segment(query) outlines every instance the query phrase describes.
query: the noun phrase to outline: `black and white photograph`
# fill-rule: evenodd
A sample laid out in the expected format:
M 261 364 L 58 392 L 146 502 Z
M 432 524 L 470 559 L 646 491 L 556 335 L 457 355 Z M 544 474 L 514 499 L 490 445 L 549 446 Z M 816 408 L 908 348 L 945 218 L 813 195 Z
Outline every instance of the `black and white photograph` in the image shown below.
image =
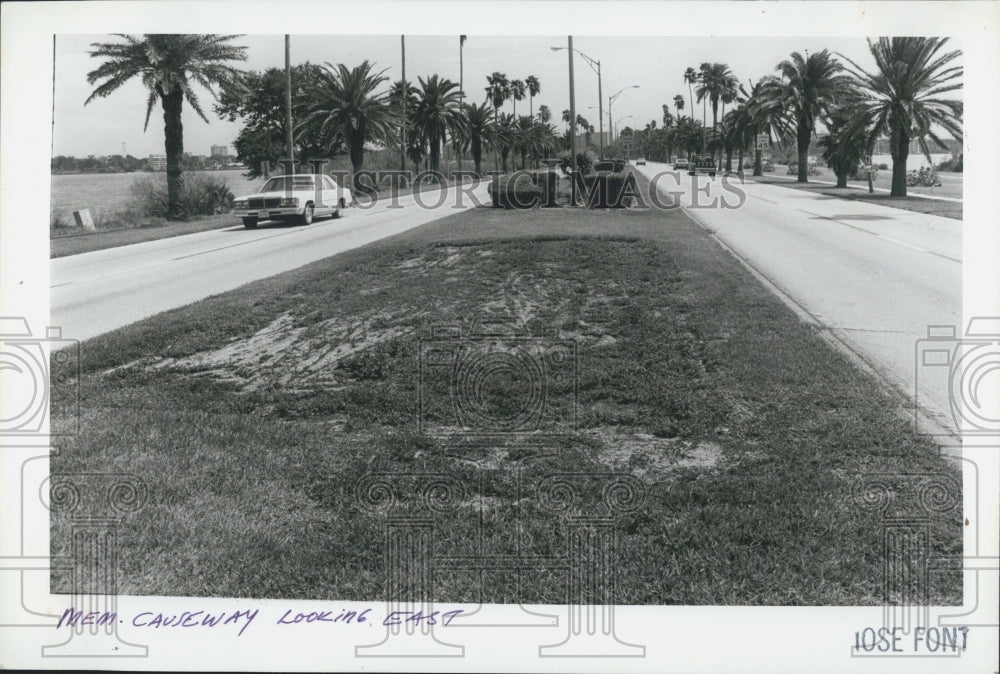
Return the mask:
M 199 668 L 431 671 L 985 671 L 998 657 L 997 450 L 1000 446 L 1000 309 L 996 269 L 997 6 L 990 3 L 554 3 L 265 3 L 259 6 L 209 1 L 205 17 L 176 16 L 185 3 L 31 3 L 68 12 L 62 18 L 4 4 L 2 435 L 4 472 L 2 666 L 50 669 Z

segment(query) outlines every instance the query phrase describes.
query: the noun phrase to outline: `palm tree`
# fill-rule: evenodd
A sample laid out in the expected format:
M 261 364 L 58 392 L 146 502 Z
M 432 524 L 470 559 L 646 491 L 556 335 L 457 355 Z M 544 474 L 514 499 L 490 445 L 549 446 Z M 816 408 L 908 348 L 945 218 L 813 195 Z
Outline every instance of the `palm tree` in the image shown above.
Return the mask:
M 516 119 L 516 102 L 523 100 L 526 94 L 526 84 L 521 80 L 514 80 L 510 82 L 510 95 L 513 105 L 513 114 Z
M 490 138 L 493 121 L 493 109 L 485 102 L 480 105 L 473 104 L 465 106 L 465 120 L 471 143 L 471 150 L 476 173 L 481 175 L 482 147 L 483 141 Z
M 496 133 L 499 129 L 499 116 L 501 107 L 506 100 L 510 97 L 511 93 L 510 83 L 504 73 L 496 71 L 487 77 L 488 85 L 485 90 L 489 101 L 492 104 L 494 112 L 494 130 Z M 494 165 L 498 164 L 496 153 L 498 145 L 494 144 Z
M 860 164 L 870 152 L 867 144 L 869 115 L 863 106 L 854 103 L 839 107 L 831 111 L 828 123 L 828 133 L 819 140 L 818 145 L 823 148 L 823 158 L 836 175 L 838 188 L 846 188 L 848 177 L 856 172 Z
M 677 113 L 678 119 L 681 115 L 681 112 L 684 107 L 684 101 L 682 95 L 675 95 L 673 100 Z
M 509 154 L 515 143 L 516 139 L 516 124 L 512 114 L 501 113 L 492 133 L 492 139 L 495 149 L 499 150 L 502 160 L 502 172 L 508 173 L 508 160 Z
M 769 143 L 773 143 L 774 138 L 787 137 L 791 135 L 791 128 L 781 100 L 768 98 L 766 94 L 769 89 L 781 83 L 774 76 L 768 76 L 756 82 L 750 81 L 749 91 L 740 84 L 737 100 L 744 106 L 752 122 L 752 132 L 754 136 L 754 161 L 753 176 L 762 176 L 762 157 L 761 148 L 757 147 L 756 140 L 756 134 L 767 134 Z
M 863 106 L 869 119 L 875 121 L 868 135 L 868 146 L 873 147 L 876 138 L 888 132 L 893 166 L 891 196 L 906 196 L 906 166 L 911 139 L 916 138 L 923 155 L 931 162 L 927 137 L 943 148 L 947 147 L 933 128 L 935 124 L 961 141 L 963 105 L 961 100 L 941 98 L 941 94 L 961 89 L 962 66 L 948 65 L 963 53 L 957 50 L 936 56 L 947 42 L 947 38 L 881 37 L 876 41 L 868 40 L 869 48 L 876 62 L 877 72 L 870 74 L 845 57 L 853 68 L 852 72 L 863 89 Z
M 546 124 L 552 120 L 552 114 L 550 108 L 546 105 L 541 105 L 537 114 L 537 118 L 541 123 Z
M 365 142 L 383 142 L 394 130 L 398 121 L 390 105 L 388 92 L 375 93 L 388 78 L 384 74 L 385 70 L 375 73 L 375 64 L 366 60 L 351 70 L 341 63 L 335 66 L 327 62 L 318 75 L 318 81 L 309 94 L 310 100 L 305 117 L 298 127 L 302 133 L 315 132 L 321 137 L 329 139 L 330 145 L 340 138 L 348 147 L 353 173 L 353 185 L 359 192 L 368 189 L 358 181 L 358 174 L 363 168 Z
M 159 100 L 163 111 L 167 179 L 168 215 L 171 219 L 180 217 L 180 196 L 182 188 L 183 131 L 182 124 L 182 107 L 185 99 L 203 120 L 208 120 L 191 85 L 196 82 L 206 88 L 217 98 L 212 86 L 232 81 L 238 72 L 226 62 L 246 60 L 245 47 L 228 44 L 236 35 L 145 34 L 141 38 L 120 34 L 124 42 L 112 43 L 92 43 L 91 57 L 109 59 L 87 74 L 87 82 L 92 85 L 101 81 L 84 103 L 108 96 L 134 77 L 139 77 L 149 93 L 144 128 L 145 132 L 155 103 Z
M 529 113 L 532 118 L 534 117 L 533 106 L 533 96 L 540 94 L 540 82 L 537 77 L 533 75 L 529 75 L 525 80 L 527 91 L 529 98 Z
M 406 124 L 406 137 L 409 145 L 409 140 L 415 136 L 412 120 L 412 114 L 417 98 L 417 89 L 412 82 L 408 82 L 406 88 L 405 109 L 403 105 L 403 85 L 402 80 L 396 80 L 391 86 L 387 102 L 398 124 Z M 397 134 L 391 134 L 386 140 L 398 151 L 402 140 Z M 403 121 L 404 111 L 406 119 Z M 408 148 L 403 148 L 404 152 Z
M 413 121 L 416 131 L 428 141 L 430 149 L 430 166 L 432 171 L 439 172 L 439 163 L 442 143 L 449 129 L 463 129 L 465 121 L 461 106 L 461 94 L 458 84 L 437 75 L 430 75 L 426 80 L 418 78 L 419 84 L 417 98 L 413 111 Z
M 699 153 L 704 145 L 705 140 L 704 135 L 704 129 L 700 122 L 689 116 L 679 120 L 674 130 L 675 141 L 680 148 L 688 153 L 689 160 L 692 153 Z
M 698 73 L 692 68 L 690 67 L 685 70 L 684 77 L 684 81 L 688 84 L 689 88 L 690 109 L 693 116 L 694 102 L 693 98 L 692 85 L 698 81 Z
M 805 58 L 798 52 L 791 53 L 790 59 L 780 62 L 776 69 L 781 75 L 781 79 L 766 80 L 762 93 L 772 104 L 780 103 L 794 121 L 798 156 L 798 170 L 797 183 L 808 183 L 808 150 L 817 119 L 826 115 L 832 106 L 853 95 L 852 79 L 842 74 L 843 66 L 824 49 Z

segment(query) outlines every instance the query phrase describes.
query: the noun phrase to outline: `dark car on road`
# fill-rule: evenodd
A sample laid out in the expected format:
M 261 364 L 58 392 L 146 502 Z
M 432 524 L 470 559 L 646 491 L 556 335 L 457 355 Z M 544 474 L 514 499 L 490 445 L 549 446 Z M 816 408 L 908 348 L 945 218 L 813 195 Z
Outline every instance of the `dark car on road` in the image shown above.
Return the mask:
M 688 174 L 693 176 L 699 173 L 705 173 L 714 178 L 716 174 L 716 168 L 714 158 L 709 155 L 695 155 L 688 168 Z

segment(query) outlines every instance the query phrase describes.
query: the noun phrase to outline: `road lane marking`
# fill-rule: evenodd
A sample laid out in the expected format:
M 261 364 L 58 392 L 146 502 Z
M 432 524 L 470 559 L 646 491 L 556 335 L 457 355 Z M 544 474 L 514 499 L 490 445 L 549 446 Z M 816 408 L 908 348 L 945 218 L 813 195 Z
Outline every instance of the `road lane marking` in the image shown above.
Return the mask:
M 915 251 L 932 255 L 961 264 L 962 260 L 931 250 L 922 248 L 880 233 L 847 223 L 832 217 L 814 213 L 806 210 L 797 208 L 796 210 L 820 219 L 836 223 L 854 230 L 868 234 L 889 242 L 911 249 Z

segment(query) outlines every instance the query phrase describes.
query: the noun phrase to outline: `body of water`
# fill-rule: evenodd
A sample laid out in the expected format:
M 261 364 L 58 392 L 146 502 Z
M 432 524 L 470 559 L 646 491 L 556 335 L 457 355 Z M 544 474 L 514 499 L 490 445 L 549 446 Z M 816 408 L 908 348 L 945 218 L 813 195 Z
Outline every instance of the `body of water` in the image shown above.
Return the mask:
M 72 211 L 87 208 L 96 213 L 130 205 L 133 198 L 131 187 L 136 181 L 150 179 L 166 184 L 166 174 L 162 172 L 134 172 L 136 173 L 51 175 L 51 208 L 53 214 L 62 212 L 69 217 Z M 212 176 L 224 180 L 236 196 L 257 191 L 264 179 L 249 180 L 242 175 L 244 169 L 229 170 L 185 172 L 185 175 L 200 174 Z

